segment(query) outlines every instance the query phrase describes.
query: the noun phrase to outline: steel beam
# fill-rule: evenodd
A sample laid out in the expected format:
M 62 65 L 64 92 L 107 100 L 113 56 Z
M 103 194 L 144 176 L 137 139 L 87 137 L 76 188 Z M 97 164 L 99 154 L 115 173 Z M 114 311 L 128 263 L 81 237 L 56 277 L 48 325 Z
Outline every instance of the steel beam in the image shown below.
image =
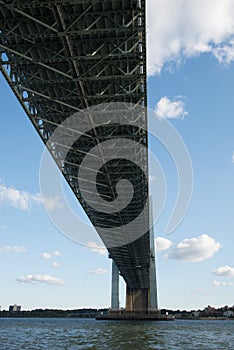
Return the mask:
M 45 144 L 57 127 L 76 111 L 102 103 L 106 103 L 106 114 L 110 102 L 120 102 L 132 104 L 132 114 L 138 105 L 147 107 L 146 74 L 145 22 L 145 1 L 141 0 L 27 0 L 0 0 L 0 43 L 1 69 L 11 88 L 38 132 Z M 92 209 L 82 198 L 77 178 L 77 172 L 84 156 L 91 148 L 105 141 L 120 137 L 127 138 L 147 147 L 147 115 L 135 117 L 135 122 L 138 126 L 137 130 L 129 126 L 122 128 L 112 125 L 108 130 L 92 127 L 92 119 L 86 120 L 87 132 L 81 142 L 71 148 L 69 156 L 65 162 L 59 157 L 61 153 L 67 151 L 66 140 L 72 130 L 65 130 L 60 139 L 50 150 L 58 166 L 63 173 L 69 185 L 95 227 L 111 227 L 122 243 L 121 247 L 109 248 L 109 252 L 130 289 L 149 289 L 150 242 L 149 231 L 134 242 L 125 244 L 125 230 L 122 223 L 134 218 L 139 207 L 143 206 L 143 199 L 147 191 L 148 183 L 134 167 L 120 162 L 103 167 L 98 182 L 103 198 L 107 199 L 110 206 L 115 198 L 115 185 L 119 179 L 126 177 L 135 185 L 135 198 L 132 207 L 121 213 L 115 208 L 114 214 L 109 217 Z M 148 170 L 147 149 L 142 153 L 133 152 L 140 159 L 142 168 L 147 174 Z M 88 185 L 89 178 L 87 176 L 85 190 L 92 200 L 92 194 Z M 113 141 L 113 150 L 115 155 L 119 155 L 119 149 Z M 110 124 L 113 117 L 110 112 Z M 104 156 L 100 153 L 100 158 L 104 160 Z M 146 214 L 145 223 L 149 220 Z

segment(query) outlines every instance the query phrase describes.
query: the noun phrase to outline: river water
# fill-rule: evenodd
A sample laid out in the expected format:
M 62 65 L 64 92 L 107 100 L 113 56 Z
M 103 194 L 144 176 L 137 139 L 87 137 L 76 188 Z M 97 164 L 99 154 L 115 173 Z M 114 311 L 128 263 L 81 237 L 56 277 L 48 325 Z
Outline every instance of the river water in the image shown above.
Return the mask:
M 46 349 L 51 350 L 114 350 L 146 350 L 150 349 L 185 350 L 207 350 L 211 349 L 220 350 L 234 350 L 234 320 L 195 320 L 155 321 L 96 321 L 92 319 L 6 319 L 0 318 L 0 350 L 42 350 Z

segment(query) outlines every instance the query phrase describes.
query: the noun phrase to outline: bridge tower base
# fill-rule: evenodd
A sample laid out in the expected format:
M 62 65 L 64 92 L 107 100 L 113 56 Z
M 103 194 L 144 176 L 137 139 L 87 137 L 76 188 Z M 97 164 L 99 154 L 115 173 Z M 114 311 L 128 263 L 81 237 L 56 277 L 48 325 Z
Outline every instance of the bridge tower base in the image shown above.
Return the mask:
M 119 309 L 119 271 L 117 266 L 113 259 L 112 262 L 112 271 L 111 296 L 111 311 L 118 311 Z
M 150 200 L 150 221 L 151 225 L 150 234 L 150 255 L 149 278 L 149 288 L 141 289 L 131 289 L 127 284 L 126 291 L 126 308 L 119 310 L 119 272 L 117 267 L 114 261 L 112 263 L 112 290 L 111 311 L 107 314 L 99 315 L 95 318 L 98 320 L 173 320 L 174 317 L 170 315 L 161 315 L 160 311 L 158 308 L 157 294 L 156 271 L 155 257 L 154 234 L 152 222 L 153 222 L 152 217 L 152 204 Z
M 143 312 L 147 313 L 152 312 L 158 312 L 157 284 L 156 279 L 156 274 L 155 251 L 154 236 L 153 221 L 153 217 L 152 198 L 150 198 L 149 214 L 150 226 L 150 255 L 149 278 L 149 285 L 150 285 L 149 289 L 130 289 L 127 285 L 126 294 L 126 312 Z
M 146 311 L 148 310 L 149 296 L 149 289 L 130 289 L 127 285 L 126 290 L 126 312 L 142 311 Z

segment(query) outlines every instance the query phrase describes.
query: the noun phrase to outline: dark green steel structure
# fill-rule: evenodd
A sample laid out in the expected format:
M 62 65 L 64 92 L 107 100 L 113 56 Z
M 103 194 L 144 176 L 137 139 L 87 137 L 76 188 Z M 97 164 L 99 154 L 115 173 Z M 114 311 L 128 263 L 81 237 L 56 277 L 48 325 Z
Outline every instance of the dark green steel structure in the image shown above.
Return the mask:
M 63 121 L 77 111 L 103 103 L 118 102 L 130 103 L 134 106 L 147 106 L 146 73 L 145 0 L 0 0 L 0 45 L 1 71 L 45 144 L 53 132 Z M 147 114 L 137 129 L 131 126 L 122 127 L 114 125 L 108 129 L 100 127 L 90 131 L 90 136 L 72 147 L 66 162 L 62 166 L 58 150 L 53 155 L 64 176 L 95 227 L 103 226 L 112 227 L 114 222 L 120 226 L 122 222 L 130 221 L 136 214 L 136 208 L 144 206 L 144 201 L 148 194 L 148 180 L 142 173 L 123 161 L 111 163 L 105 167 L 99 180 L 106 190 L 102 194 L 108 202 L 114 199 L 115 185 L 118 179 L 127 177 L 134 185 L 136 194 L 133 203 L 126 211 L 114 214 L 108 218 L 104 215 L 95 213 L 82 198 L 76 176 L 83 154 L 97 144 L 114 137 L 129 138 L 147 147 L 142 159 L 142 166 L 148 174 L 147 131 Z M 140 289 L 149 288 L 149 275 L 150 255 L 149 232 L 135 241 L 122 246 L 108 249 L 118 268 L 130 289 Z M 146 215 L 145 221 L 150 220 Z

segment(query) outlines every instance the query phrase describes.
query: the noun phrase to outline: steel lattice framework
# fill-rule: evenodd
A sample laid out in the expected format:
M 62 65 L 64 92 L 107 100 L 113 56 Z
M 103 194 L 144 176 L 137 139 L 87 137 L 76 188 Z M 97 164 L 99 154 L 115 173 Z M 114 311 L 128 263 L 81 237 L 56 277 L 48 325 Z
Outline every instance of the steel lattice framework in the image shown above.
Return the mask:
M 134 106 L 147 106 L 146 81 L 145 16 L 145 0 L 0 0 L 0 39 L 1 71 L 45 144 L 56 128 L 75 112 L 103 103 L 107 104 L 115 102 L 130 103 Z M 107 127 L 92 128 L 92 120 L 80 121 L 88 124 L 90 131 L 78 142 L 73 145 L 63 165 L 60 158 L 66 131 L 61 137 L 61 145 L 55 145 L 51 152 L 69 184 L 95 227 L 117 227 L 118 234 L 124 236 L 124 231 L 121 232 L 121 224 L 129 221 L 137 215 L 139 207 L 143 207 L 148 193 L 148 179 L 137 169 L 123 160 L 108 163 L 102 170 L 98 179 L 101 196 L 111 203 L 116 195 L 115 187 L 119 179 L 126 178 L 133 183 L 135 191 L 132 205 L 127 210 L 113 214 L 108 217 L 103 214 L 95 212 L 82 198 L 77 180 L 77 171 L 84 155 L 96 145 L 114 137 L 127 138 L 145 146 L 145 151 L 137 155 L 140 160 L 142 169 L 148 174 L 147 131 L 146 133 L 147 117 L 145 113 L 139 120 L 137 127 L 111 124 Z M 111 256 L 115 261 L 129 288 L 149 288 L 149 265 L 150 261 L 149 232 L 134 242 L 117 247 L 108 249 Z M 104 241 L 101 230 L 97 230 Z M 150 220 L 146 214 L 145 221 Z M 130 119 L 133 111 L 129 111 Z

